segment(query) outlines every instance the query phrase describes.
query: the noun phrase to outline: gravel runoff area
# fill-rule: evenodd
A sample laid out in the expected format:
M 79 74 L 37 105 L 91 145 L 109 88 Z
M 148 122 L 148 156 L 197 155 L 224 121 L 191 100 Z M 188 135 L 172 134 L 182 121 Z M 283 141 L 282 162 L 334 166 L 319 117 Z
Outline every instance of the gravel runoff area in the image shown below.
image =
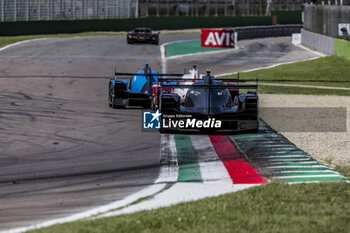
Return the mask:
M 347 113 L 346 132 L 279 132 L 301 149 L 310 154 L 314 158 L 327 164 L 333 167 L 340 165 L 350 166 L 350 133 L 349 129 L 350 107 L 350 96 L 329 96 L 307 95 L 292 95 L 260 94 L 260 107 L 323 107 L 321 108 L 330 107 L 346 107 Z M 267 123 L 268 119 L 266 119 Z

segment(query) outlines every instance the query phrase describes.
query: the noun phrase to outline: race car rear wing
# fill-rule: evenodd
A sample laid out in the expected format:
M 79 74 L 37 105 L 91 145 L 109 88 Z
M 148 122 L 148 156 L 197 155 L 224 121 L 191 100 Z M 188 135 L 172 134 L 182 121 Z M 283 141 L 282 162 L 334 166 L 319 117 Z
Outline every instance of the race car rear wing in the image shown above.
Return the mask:
M 258 85 L 228 85 L 222 84 L 224 85 L 212 84 L 205 84 L 191 85 L 175 84 L 171 84 L 161 83 L 161 87 L 164 88 L 199 88 L 218 89 L 258 89 Z
M 232 79 L 224 78 L 214 78 L 214 80 L 221 81 L 225 83 L 234 83 L 249 82 L 256 81 L 256 85 L 258 85 L 258 78 L 257 78 L 254 80 L 243 80 L 239 78 L 239 73 L 237 73 L 237 78 Z M 175 76 L 175 77 L 164 78 L 162 77 L 158 78 L 159 81 L 168 82 L 186 82 L 195 81 L 199 81 L 199 79 L 191 78 L 187 78 L 185 79 L 179 78 Z M 206 71 L 209 72 L 208 75 L 210 75 L 210 72 L 211 71 Z
M 134 76 L 145 76 L 150 77 L 148 76 L 159 77 L 181 77 L 185 74 L 160 74 L 156 73 L 154 74 L 150 73 L 146 74 L 142 73 L 141 74 L 135 73 L 116 73 L 115 71 L 115 76 L 129 76 L 127 77 Z
M 241 85 L 238 83 L 244 83 L 248 81 L 239 79 L 239 75 L 237 75 L 237 79 L 218 78 L 212 79 L 214 80 L 224 82 L 221 84 L 216 84 L 218 83 L 212 84 L 213 83 L 207 84 L 189 84 L 191 85 L 186 84 L 182 84 L 181 82 L 196 81 L 200 81 L 197 79 L 190 79 L 168 78 L 159 78 L 158 82 L 159 81 L 163 81 L 164 82 L 159 82 L 161 87 L 166 88 L 199 88 L 220 89 L 258 89 L 258 79 L 255 80 L 257 84 L 253 85 Z M 166 83 L 170 81 L 174 82 L 179 82 L 175 84 L 171 83 L 172 84 Z

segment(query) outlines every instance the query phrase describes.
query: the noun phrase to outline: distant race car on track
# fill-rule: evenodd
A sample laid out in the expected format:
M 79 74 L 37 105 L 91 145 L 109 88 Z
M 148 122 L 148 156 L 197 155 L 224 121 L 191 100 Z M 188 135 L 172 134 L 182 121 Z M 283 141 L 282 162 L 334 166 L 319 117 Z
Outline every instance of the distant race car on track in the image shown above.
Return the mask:
M 215 79 L 210 75 L 210 71 L 207 71 L 207 75 L 201 79 L 197 80 L 191 85 L 183 84 L 181 79 L 175 84 L 160 82 L 159 110 L 164 115 L 182 115 L 184 116 L 191 115 L 192 119 L 201 120 L 215 119 L 222 121 L 222 126 L 217 131 L 245 131 L 256 132 L 258 129 L 258 96 L 256 90 L 258 85 L 239 85 L 243 81 L 238 79 Z M 178 88 L 186 88 L 187 90 L 184 100 L 175 92 L 171 91 Z M 185 131 L 189 129 L 178 129 L 180 128 L 171 127 L 161 129 L 161 132 L 180 130 Z M 255 91 L 249 91 L 243 94 L 239 93 L 241 89 L 255 89 Z M 172 83 L 176 80 L 171 79 Z
M 148 63 L 145 63 L 145 67 L 135 73 L 119 73 L 115 72 L 115 75 L 110 79 L 109 84 L 109 88 L 108 102 L 110 107 L 117 108 L 121 108 L 129 106 L 151 107 L 152 93 L 152 87 L 154 83 L 158 82 L 159 77 L 182 77 L 184 74 L 160 74 L 156 71 L 152 70 Z
M 159 44 L 159 31 L 158 33 L 149 28 L 136 28 L 131 31 L 127 32 L 127 43 L 129 44 L 137 42 L 143 42 L 155 44 Z

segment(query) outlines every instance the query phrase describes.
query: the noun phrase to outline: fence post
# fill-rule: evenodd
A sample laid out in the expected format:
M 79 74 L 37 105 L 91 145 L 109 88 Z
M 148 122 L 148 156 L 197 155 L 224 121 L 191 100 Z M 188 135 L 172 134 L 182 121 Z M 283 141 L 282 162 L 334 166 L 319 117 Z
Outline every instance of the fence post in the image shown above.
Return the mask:
M 97 18 L 99 18 L 98 15 L 98 2 L 99 1 L 95 0 L 95 10 L 94 11 L 96 19 Z
M 40 0 L 37 0 L 38 8 L 37 12 L 38 16 L 38 20 L 40 20 L 41 11 Z
M 190 5 L 191 9 L 191 16 L 194 16 L 195 14 L 194 9 L 195 11 L 194 7 L 195 9 L 195 4 L 194 3 L 196 0 L 193 1 L 192 0 Z
M 267 0 L 267 3 L 265 15 L 267 16 L 271 14 L 271 0 Z
M 63 10 L 63 0 L 61 0 L 60 5 L 60 11 L 61 19 L 63 20 L 64 17 L 62 16 L 64 16 L 63 13 L 64 15 Z
M 86 19 L 86 0 L 83 0 L 82 3 L 82 15 L 83 19 Z
M 75 0 L 71 0 L 71 5 L 72 17 L 74 21 L 76 17 L 75 12 Z
M 191 0 L 190 1 L 186 1 L 187 7 L 186 17 L 187 16 L 189 16 L 190 12 L 189 13 L 190 9 Z
M 26 0 L 26 10 L 25 8 L 26 12 L 26 21 L 30 20 L 29 19 L 29 4 L 28 0 Z
M 4 0 L 1 0 L 1 20 L 3 23 L 4 19 Z
M 136 0 L 135 14 L 135 18 L 138 18 L 139 14 L 139 0 Z
M 170 14 L 170 0 L 167 0 L 167 16 L 171 15 Z
M 18 20 L 17 19 L 17 2 L 18 1 L 14 0 L 14 21 Z
M 119 18 L 119 9 L 118 5 L 119 7 L 118 0 L 116 0 L 116 9 L 115 7 L 116 14 L 116 18 Z
M 156 1 L 157 9 L 157 14 L 156 12 L 158 18 L 159 16 L 159 0 Z
M 179 16 L 179 0 L 177 0 L 177 8 L 176 12 L 177 10 L 176 15 Z
M 105 12 L 104 17 L 107 18 L 108 18 L 108 0 L 105 0 Z
M 147 0 L 146 3 L 146 15 L 148 18 L 149 14 L 149 0 Z
M 128 13 L 127 17 L 130 18 L 131 12 L 130 13 L 131 7 L 131 1 L 128 1 Z
M 47 5 L 47 20 L 50 20 L 50 4 L 51 0 L 48 0 Z
M 210 14 L 210 0 L 207 0 L 206 14 L 208 17 Z
M 233 5 L 232 14 L 231 15 L 235 16 L 236 14 L 236 1 L 234 0 L 232 0 L 232 7 Z

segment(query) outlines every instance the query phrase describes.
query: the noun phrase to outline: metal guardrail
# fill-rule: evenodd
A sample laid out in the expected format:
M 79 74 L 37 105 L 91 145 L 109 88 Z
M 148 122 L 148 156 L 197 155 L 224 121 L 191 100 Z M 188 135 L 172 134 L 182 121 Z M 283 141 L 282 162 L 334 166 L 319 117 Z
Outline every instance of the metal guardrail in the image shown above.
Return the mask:
M 238 40 L 247 39 L 261 38 L 268 37 L 289 36 L 290 36 L 294 33 L 300 33 L 301 29 L 304 26 L 301 24 L 295 24 L 291 25 L 283 25 L 261 26 L 256 26 L 240 27 L 236 27 L 234 28 L 235 30 L 238 34 Z

